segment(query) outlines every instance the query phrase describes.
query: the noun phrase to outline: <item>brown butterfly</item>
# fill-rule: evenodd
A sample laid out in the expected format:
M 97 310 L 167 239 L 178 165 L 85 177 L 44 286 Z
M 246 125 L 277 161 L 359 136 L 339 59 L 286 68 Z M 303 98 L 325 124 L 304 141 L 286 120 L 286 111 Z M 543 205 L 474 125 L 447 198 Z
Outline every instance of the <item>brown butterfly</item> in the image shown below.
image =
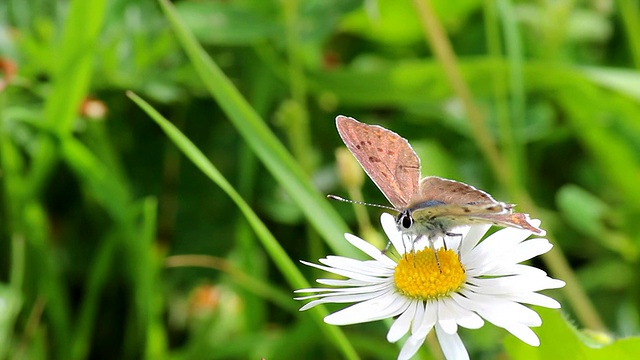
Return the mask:
M 431 243 L 437 238 L 445 235 L 454 236 L 459 234 L 450 233 L 452 229 L 458 226 L 482 223 L 524 229 L 540 235 L 545 234 L 543 230 L 529 223 L 529 215 L 521 213 L 512 213 L 513 205 L 497 201 L 489 194 L 472 186 L 463 183 L 434 176 L 429 176 L 420 180 L 420 160 L 406 139 L 391 131 L 380 126 L 364 124 L 352 118 L 340 115 L 336 119 L 336 125 L 342 140 L 369 176 L 393 206 L 398 213 L 396 220 L 398 230 L 408 235 L 426 236 Z

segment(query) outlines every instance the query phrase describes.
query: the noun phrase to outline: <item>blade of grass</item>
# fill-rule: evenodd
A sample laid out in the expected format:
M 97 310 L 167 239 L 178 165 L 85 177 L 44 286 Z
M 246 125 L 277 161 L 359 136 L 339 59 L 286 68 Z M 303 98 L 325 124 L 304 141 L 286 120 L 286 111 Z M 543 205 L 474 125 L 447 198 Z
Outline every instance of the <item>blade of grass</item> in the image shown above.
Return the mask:
M 116 221 L 120 224 L 126 224 L 130 222 L 130 215 L 122 210 L 128 208 L 130 201 L 130 196 L 125 185 L 115 181 L 109 169 L 82 143 L 78 140 L 69 136 L 60 138 L 60 148 L 62 157 L 68 165 L 87 188 L 97 198 L 101 204 L 112 217 Z
M 239 194 L 217 169 L 191 141 L 187 138 L 172 124 L 145 101 L 132 92 L 126 94 L 157 123 L 182 153 L 233 200 L 246 218 L 275 264 L 288 282 L 294 288 L 305 288 L 310 286 L 266 226 Z M 313 313 L 321 328 L 335 343 L 347 358 L 354 359 L 358 357 L 355 351 L 339 328 L 332 326 L 325 326 L 321 319 L 327 314 L 326 309 L 322 308 Z
M 360 257 L 358 253 L 343 240 L 343 235 L 346 229 L 346 225 L 336 212 L 329 204 L 327 200 L 320 196 L 308 178 L 290 154 L 265 123 L 216 64 L 206 53 L 179 18 L 170 2 L 166 0 L 159 0 L 162 7 L 184 49 L 188 55 L 205 86 L 258 157 L 305 214 L 309 221 L 324 238 L 329 246 L 339 254 L 354 257 Z
M 25 236 L 32 250 L 30 257 L 32 266 L 28 267 L 28 271 L 35 273 L 38 278 L 38 296 L 41 296 L 46 304 L 44 311 L 47 319 L 47 326 L 50 330 L 52 338 L 51 342 L 55 358 L 70 359 L 71 327 L 71 308 L 67 284 L 67 279 L 61 265 L 53 255 L 51 233 L 48 214 L 42 204 L 36 201 L 31 201 L 24 204 L 23 213 Z
M 632 59 L 636 69 L 640 69 L 640 31 L 637 30 L 640 28 L 640 7 L 637 1 L 629 0 L 619 0 L 617 3 L 621 20 L 622 20 L 629 47 L 632 55 Z
M 503 32 L 505 39 L 505 46 L 509 70 L 508 76 L 510 88 L 511 112 L 509 117 L 503 117 L 499 123 L 501 142 L 504 147 L 503 151 L 510 167 L 510 175 L 511 189 L 516 189 L 524 187 L 523 180 L 527 178 L 525 171 L 525 148 L 522 140 L 524 129 L 526 109 L 525 90 L 523 71 L 523 51 L 515 12 L 509 0 L 499 0 L 497 4 L 503 28 Z
M 130 204 L 130 196 L 127 188 L 113 172 L 82 143 L 73 137 L 69 136 L 62 136 L 59 140 L 61 157 L 88 191 L 94 196 L 114 221 L 114 231 L 103 239 L 103 243 L 98 251 L 86 281 L 86 294 L 80 306 L 79 316 L 74 331 L 71 349 L 71 359 L 85 359 L 89 351 L 94 330 L 96 314 L 99 310 L 100 294 L 109 276 L 114 259 L 120 246 L 129 251 L 139 242 L 133 229 L 132 218 L 129 210 Z M 134 315 L 140 315 L 139 308 L 135 308 Z M 137 283 L 133 281 L 132 288 L 138 289 Z M 138 323 L 130 320 L 129 325 Z M 131 258 L 140 260 L 140 256 Z M 130 319 L 137 319 L 131 315 Z
M 125 354 L 134 357 L 139 353 L 139 348 L 144 348 L 147 354 L 152 353 L 149 346 L 150 328 L 154 316 L 158 316 L 157 302 L 148 300 L 162 297 L 158 292 L 158 276 L 162 268 L 161 264 L 154 257 L 154 242 L 156 238 L 157 223 L 156 219 L 157 209 L 157 201 L 150 197 L 134 205 L 135 218 L 140 219 L 134 231 L 136 235 L 135 239 L 128 242 L 126 249 L 128 258 L 136 260 L 128 262 L 129 273 L 133 293 L 132 306 L 137 317 L 136 321 L 129 322 L 125 338 Z
M 287 129 L 289 141 L 295 159 L 299 161 L 305 172 L 309 173 L 314 170 L 313 149 L 308 148 L 311 146 L 311 137 L 309 127 L 309 118 L 307 102 L 307 89 L 303 61 L 301 54 L 302 50 L 302 45 L 300 39 L 301 27 L 299 15 L 299 10 L 300 4 L 299 0 L 286 0 L 282 2 L 283 16 L 285 20 L 286 32 L 286 46 L 288 61 L 289 78 L 291 103 L 287 112 L 289 119 L 286 120 L 289 125 Z
M 51 92 L 48 94 L 44 112 L 45 123 L 52 129 L 61 134 L 68 134 L 72 129 L 81 100 L 87 93 L 93 68 L 94 51 L 95 45 L 99 43 L 98 39 L 106 10 L 106 0 L 77 0 L 70 3 L 70 7 L 60 45 L 61 49 L 52 75 L 54 80 Z M 33 159 L 32 171 L 28 179 L 28 190 L 30 194 L 36 194 L 40 192 L 56 162 L 58 158 L 56 145 L 50 137 L 45 135 L 41 137 L 37 152 Z
M 141 236 L 140 246 L 146 254 L 147 260 L 146 268 L 141 270 L 137 283 L 143 285 L 136 295 L 136 305 L 140 314 L 146 316 L 143 319 L 144 333 L 146 342 L 144 351 L 145 355 L 144 359 L 156 359 L 162 356 L 168 352 L 168 337 L 165 327 L 160 325 L 164 320 L 164 310 L 160 286 L 160 272 L 163 267 L 155 247 L 155 242 L 157 235 L 158 211 L 158 202 L 156 198 L 148 197 L 143 201 L 141 210 L 142 222 L 140 229 Z M 143 307 L 148 309 L 142 312 Z
M 101 241 L 102 243 L 93 261 L 93 265 L 87 277 L 86 283 L 86 287 L 82 303 L 79 310 L 78 317 L 74 331 L 73 341 L 71 345 L 71 355 L 70 359 L 86 359 L 89 352 L 95 324 L 96 315 L 99 310 L 99 301 L 101 290 L 107 281 L 111 273 L 118 242 L 117 238 L 121 234 L 113 233 L 108 235 Z

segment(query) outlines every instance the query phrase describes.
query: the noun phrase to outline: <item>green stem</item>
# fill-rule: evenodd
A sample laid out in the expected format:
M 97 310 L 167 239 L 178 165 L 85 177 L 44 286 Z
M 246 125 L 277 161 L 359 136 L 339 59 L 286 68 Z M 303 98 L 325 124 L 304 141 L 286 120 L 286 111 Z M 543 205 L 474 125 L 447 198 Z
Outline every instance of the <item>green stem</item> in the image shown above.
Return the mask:
M 511 3 L 507 0 L 499 0 L 497 4 L 504 31 L 506 50 L 509 69 L 509 84 L 511 97 L 510 102 L 511 106 L 510 117 L 501 116 L 499 120 L 501 143 L 504 147 L 510 170 L 509 187 L 513 192 L 524 184 L 523 180 L 526 176 L 523 164 L 525 164 L 525 150 L 522 130 L 524 129 L 526 109 L 525 89 L 523 75 L 523 54 L 519 31 Z
M 472 137 L 488 161 L 501 183 L 508 184 L 510 176 L 507 168 L 503 166 L 504 162 L 493 139 L 485 124 L 485 119 L 473 99 L 472 93 L 463 78 L 455 55 L 442 25 L 435 14 L 430 0 L 414 0 L 414 4 L 418 12 L 425 35 L 437 59 L 443 68 L 444 73 L 452 87 L 455 94 L 461 99 L 471 126 L 471 133 Z
M 291 146 L 293 155 L 302 166 L 306 173 L 309 174 L 314 170 L 313 152 L 310 147 L 311 139 L 309 128 L 309 120 L 307 100 L 307 88 L 303 61 L 301 56 L 300 31 L 300 22 L 298 17 L 299 11 L 299 0 L 283 0 L 283 8 L 285 20 L 286 32 L 286 46 L 289 65 L 288 72 L 292 103 L 293 107 L 286 113 L 287 117 L 286 121 L 289 141 Z
M 619 12 L 623 23 L 626 35 L 628 39 L 629 47 L 631 51 L 632 59 L 635 67 L 640 69 L 640 30 L 640 7 L 638 4 L 637 0 L 619 0 L 617 3 L 619 8 Z

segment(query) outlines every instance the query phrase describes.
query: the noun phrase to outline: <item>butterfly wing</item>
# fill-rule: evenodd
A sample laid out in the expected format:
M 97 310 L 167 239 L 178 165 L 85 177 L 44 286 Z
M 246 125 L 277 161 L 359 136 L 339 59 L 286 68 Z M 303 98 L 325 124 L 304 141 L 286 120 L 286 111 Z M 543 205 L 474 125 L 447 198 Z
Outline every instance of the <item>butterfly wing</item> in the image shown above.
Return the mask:
M 463 205 L 482 204 L 497 203 L 497 201 L 489 194 L 470 185 L 464 183 L 435 176 L 430 176 L 423 178 L 420 182 L 419 189 L 411 200 L 411 208 L 417 204 L 427 202 L 438 202 L 449 205 Z
M 475 217 L 481 215 L 495 215 L 508 214 L 512 206 L 501 202 L 495 202 L 493 203 L 474 204 L 462 205 L 456 205 L 442 204 L 412 208 L 411 213 L 415 221 L 424 221 L 441 217 L 447 217 L 459 219 L 462 221 L 464 218 Z
M 407 233 L 417 235 L 422 235 L 431 238 L 447 234 L 454 228 L 458 226 L 482 223 L 494 223 L 490 220 L 479 219 L 478 216 L 489 216 L 508 215 L 511 210 L 511 205 L 499 202 L 478 204 L 456 205 L 443 204 L 436 201 L 432 202 L 423 203 L 421 207 L 416 207 L 407 209 L 408 215 L 414 220 L 408 222 L 408 227 L 405 223 L 407 215 L 401 216 L 397 220 L 399 229 Z
M 336 119 L 336 125 L 339 133 L 344 143 L 360 164 L 368 175 L 394 207 L 399 209 L 406 208 L 414 194 L 418 191 L 420 174 L 420 161 L 406 139 L 391 131 L 379 126 L 364 124 L 352 118 L 339 115 Z
M 527 230 L 538 235 L 543 235 L 547 233 L 543 230 L 531 224 L 528 214 L 520 213 L 511 213 L 509 214 L 489 214 L 477 215 L 471 218 L 478 222 L 489 223 L 494 225 L 518 228 L 519 229 Z
M 464 225 L 471 225 L 481 223 L 489 224 L 506 227 L 512 227 L 529 231 L 539 235 L 544 235 L 545 231 L 531 224 L 529 216 L 523 213 L 511 213 L 512 205 L 499 202 L 494 203 L 470 205 L 438 205 L 414 209 L 411 214 L 415 222 L 421 229 L 430 228 L 429 224 L 448 230 L 454 227 Z
M 527 214 L 511 212 L 513 205 L 497 201 L 489 194 L 472 186 L 463 183 L 434 176 L 430 176 L 421 180 L 419 190 L 409 207 L 412 211 L 412 216 L 417 223 L 441 223 L 445 229 L 460 225 L 470 225 L 476 223 L 484 223 L 527 230 L 540 235 L 545 234 L 544 230 L 532 225 Z

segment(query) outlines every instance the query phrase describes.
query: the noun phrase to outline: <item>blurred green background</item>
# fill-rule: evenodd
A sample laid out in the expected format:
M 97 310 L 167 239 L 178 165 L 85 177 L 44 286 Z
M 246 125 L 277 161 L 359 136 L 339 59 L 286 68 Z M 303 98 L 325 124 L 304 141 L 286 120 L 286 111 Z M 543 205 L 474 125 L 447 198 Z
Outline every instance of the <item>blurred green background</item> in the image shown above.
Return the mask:
M 377 208 L 357 208 L 323 198 L 328 193 L 386 205 L 386 200 L 369 180 L 340 176 L 334 150 L 343 147 L 333 122 L 340 113 L 391 129 L 408 139 L 422 159 L 423 173 L 465 181 L 541 219 L 555 250 L 532 263 L 567 282 L 567 288 L 547 293 L 562 302 L 565 321 L 555 312 L 543 312 L 542 347 L 521 349 L 511 335 L 490 325 L 475 331 L 460 330 L 472 359 L 531 358 L 531 351 L 554 351 L 574 338 L 602 344 L 639 333 L 640 161 L 640 6 L 636 0 L 541 1 L 239 0 L 158 2 L 153 0 L 5 0 L 0 3 L 0 209 L 0 358 L 23 359 L 201 359 L 396 358 L 399 346 L 386 343 L 384 321 L 338 328 L 322 324 L 323 308 L 299 314 L 293 291 L 324 275 L 301 265 L 299 259 L 314 261 L 330 254 L 359 256 L 341 237 L 349 229 L 382 247 Z M 441 359 L 436 347 L 424 347 L 417 357 Z M 577 333 L 571 324 L 591 331 Z M 574 358 L 590 358 L 586 350 Z

